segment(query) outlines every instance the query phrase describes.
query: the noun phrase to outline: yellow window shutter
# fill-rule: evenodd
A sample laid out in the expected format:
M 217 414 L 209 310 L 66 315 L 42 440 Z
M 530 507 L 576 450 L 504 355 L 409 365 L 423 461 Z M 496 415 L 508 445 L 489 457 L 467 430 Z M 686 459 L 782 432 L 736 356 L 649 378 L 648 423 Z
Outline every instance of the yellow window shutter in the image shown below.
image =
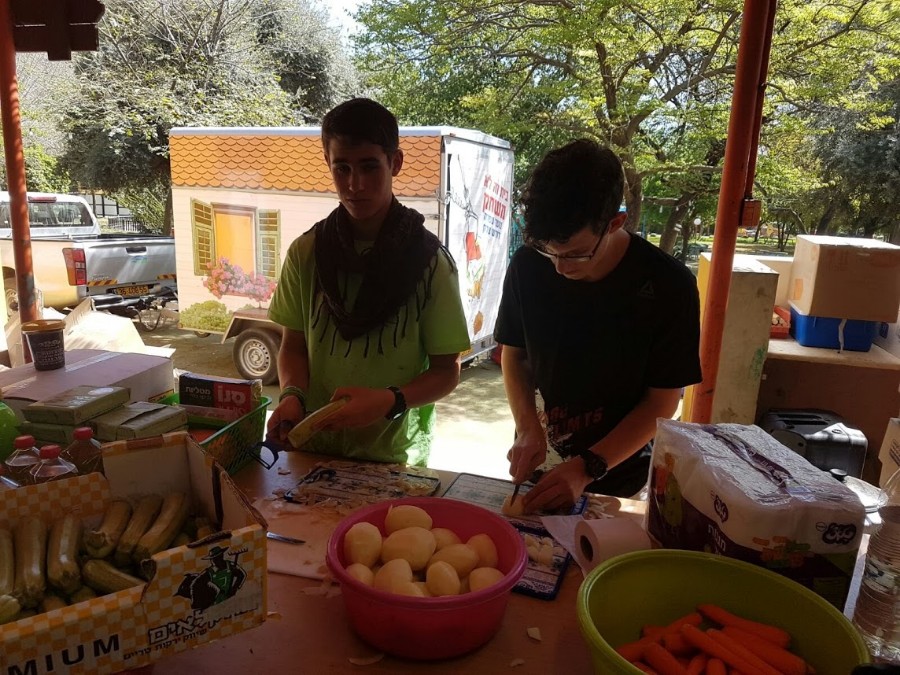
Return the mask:
M 215 237 L 213 222 L 213 214 L 211 205 L 192 199 L 191 204 L 194 271 L 195 275 L 204 276 L 209 274 L 210 266 L 216 260 Z
M 280 210 L 258 210 L 257 215 L 257 261 L 256 269 L 258 273 L 274 281 L 277 280 L 280 267 Z

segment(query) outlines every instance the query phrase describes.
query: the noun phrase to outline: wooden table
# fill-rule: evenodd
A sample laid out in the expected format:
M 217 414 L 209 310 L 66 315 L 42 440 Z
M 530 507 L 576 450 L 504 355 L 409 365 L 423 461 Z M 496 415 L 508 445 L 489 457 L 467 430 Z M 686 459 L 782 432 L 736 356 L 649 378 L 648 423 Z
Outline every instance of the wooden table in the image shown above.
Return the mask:
M 488 644 L 468 655 L 455 659 L 427 663 L 402 660 L 387 656 L 378 663 L 364 667 L 352 665 L 347 658 L 372 655 L 376 651 L 355 636 L 348 624 L 340 594 L 331 598 L 305 594 L 304 590 L 320 588 L 320 582 L 293 576 L 272 573 L 268 575 L 268 619 L 261 627 L 164 659 L 137 672 L 144 673 L 227 675 L 233 673 L 308 673 L 313 674 L 354 672 L 367 673 L 420 673 L 457 675 L 462 671 L 476 675 L 506 672 L 514 659 L 524 659 L 526 663 L 513 669 L 515 675 L 557 673 L 577 674 L 592 672 L 587 645 L 580 634 L 576 614 L 576 596 L 583 577 L 580 567 L 571 563 L 556 600 L 546 602 L 513 592 L 500 630 Z M 251 499 L 269 496 L 275 488 L 291 488 L 319 458 L 303 453 L 283 453 L 275 467 L 267 471 L 255 464 L 241 471 L 234 479 Z M 622 511 L 635 513 L 643 509 L 643 503 L 623 500 Z M 530 627 L 539 627 L 542 637 L 540 643 L 528 637 L 525 630 Z M 457 474 L 440 471 L 442 488 L 450 485 Z M 290 470 L 290 474 L 280 475 L 277 469 Z

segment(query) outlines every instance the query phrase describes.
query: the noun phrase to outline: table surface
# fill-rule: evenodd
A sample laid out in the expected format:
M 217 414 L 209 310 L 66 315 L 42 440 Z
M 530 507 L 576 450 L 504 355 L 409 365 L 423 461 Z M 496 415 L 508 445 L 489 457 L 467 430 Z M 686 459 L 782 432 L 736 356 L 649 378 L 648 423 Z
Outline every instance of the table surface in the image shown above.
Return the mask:
M 172 674 L 280 672 L 336 673 L 359 669 L 347 659 L 374 655 L 376 651 L 357 638 L 348 625 L 341 596 L 326 597 L 318 594 L 323 583 L 294 576 L 270 573 L 268 577 L 268 619 L 262 626 L 164 659 L 139 671 Z M 563 672 L 574 674 L 592 672 L 588 649 L 579 631 L 576 613 L 576 596 L 583 577 L 580 568 L 574 563 L 569 565 L 559 593 L 553 601 L 540 600 L 513 592 L 501 628 L 487 646 L 461 658 L 427 663 L 428 673 L 458 675 L 461 669 L 473 674 L 505 672 L 516 658 L 526 662 L 513 670 L 517 674 Z M 267 471 L 255 463 L 238 473 L 234 481 L 251 500 L 271 495 L 275 489 L 292 487 L 321 458 L 298 452 L 282 453 L 275 467 Z M 385 656 L 382 660 L 363 669 L 367 673 L 422 673 L 423 663 Z M 620 511 L 638 517 L 645 507 L 642 502 L 619 500 L 622 504 Z M 451 484 L 457 473 L 439 471 L 442 490 Z M 540 628 L 541 642 L 529 638 L 526 632 L 529 627 Z
M 170 657 L 134 672 L 198 675 L 204 673 L 270 672 L 341 673 L 362 668 L 349 662 L 350 657 L 361 658 L 374 655 L 376 651 L 357 638 L 348 625 L 341 595 L 322 595 L 322 582 L 271 572 L 268 576 L 268 619 L 260 627 Z M 525 660 L 513 670 L 517 675 L 558 672 L 575 675 L 592 672 L 588 648 L 580 633 L 576 612 L 577 593 L 583 578 L 579 565 L 569 564 L 559 595 L 552 601 L 541 600 L 512 592 L 504 620 L 498 632 L 486 646 L 460 658 L 426 663 L 403 660 L 388 656 L 363 668 L 366 673 L 428 673 L 454 675 L 460 672 L 483 674 L 505 672 L 515 659 Z M 320 458 L 303 452 L 282 453 L 273 469 L 267 471 L 255 463 L 238 473 L 234 480 L 251 500 L 268 496 L 276 489 L 290 489 Z M 645 508 L 645 502 L 621 499 L 619 511 L 624 517 L 640 518 Z M 440 471 L 442 490 L 451 484 L 457 473 Z M 529 638 L 526 630 L 536 626 L 541 632 L 541 642 Z M 852 587 L 858 587 L 864 545 L 862 549 Z M 856 594 L 852 591 L 847 608 L 851 608 Z
M 900 359 L 876 345 L 872 346 L 868 352 L 846 351 L 840 352 L 834 349 L 805 347 L 792 338 L 771 339 L 768 344 L 767 358 L 847 366 L 861 368 L 876 368 L 886 370 L 900 370 Z

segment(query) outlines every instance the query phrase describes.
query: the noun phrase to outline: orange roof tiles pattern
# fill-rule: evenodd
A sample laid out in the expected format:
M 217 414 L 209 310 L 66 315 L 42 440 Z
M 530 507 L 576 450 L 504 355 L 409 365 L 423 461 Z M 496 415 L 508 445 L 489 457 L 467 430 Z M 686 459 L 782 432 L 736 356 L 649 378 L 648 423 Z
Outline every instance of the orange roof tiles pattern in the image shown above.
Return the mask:
M 319 136 L 209 134 L 205 135 L 172 135 L 170 142 L 172 184 L 176 186 L 293 191 L 328 193 L 333 192 L 333 184 L 322 154 Z M 404 153 L 404 166 L 393 182 L 394 194 L 403 197 L 427 197 L 437 195 L 440 187 L 441 160 L 440 156 L 441 136 L 400 136 L 400 146 Z

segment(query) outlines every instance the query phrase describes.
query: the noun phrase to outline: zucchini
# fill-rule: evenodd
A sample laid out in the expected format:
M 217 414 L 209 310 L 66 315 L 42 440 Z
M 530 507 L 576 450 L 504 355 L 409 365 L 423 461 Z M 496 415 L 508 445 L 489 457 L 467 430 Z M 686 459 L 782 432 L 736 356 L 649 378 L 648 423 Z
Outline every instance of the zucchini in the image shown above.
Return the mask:
M 79 518 L 70 513 L 55 520 L 51 528 L 47 553 L 47 580 L 51 586 L 66 594 L 70 594 L 76 591 L 81 585 L 81 575 L 77 557 L 81 542 L 82 530 L 82 524 Z
M 140 539 L 134 551 L 133 558 L 135 562 L 139 564 L 144 560 L 148 559 L 154 554 L 166 549 L 176 537 L 187 519 L 190 505 L 188 497 L 183 493 L 169 493 L 164 499 L 159 516 L 151 527 Z
M 102 594 L 113 593 L 144 584 L 145 582 L 116 568 L 108 562 L 103 560 L 92 559 L 86 561 L 83 566 L 82 571 L 84 582 L 94 590 Z
M 39 517 L 24 517 L 16 526 L 14 535 L 15 553 L 15 571 L 14 594 L 24 610 L 37 607 L 43 597 L 46 586 L 45 572 L 46 566 L 47 527 Z
M 0 596 L 8 595 L 13 592 L 15 580 L 14 551 L 12 535 L 8 530 L 0 529 Z
M 107 506 L 100 529 L 87 532 L 84 537 L 84 547 L 90 557 L 99 559 L 106 558 L 116 549 L 120 538 L 128 525 L 131 514 L 131 506 L 126 500 L 113 500 Z
M 11 595 L 5 594 L 0 595 L 0 624 L 11 622 L 18 619 L 21 609 L 19 601 Z
M 163 501 L 162 497 L 158 495 L 149 495 L 142 498 L 138 503 L 132 514 L 127 527 L 121 536 L 116 547 L 114 561 L 117 566 L 123 566 L 130 563 L 132 554 L 140 539 L 152 525 L 159 514 Z

